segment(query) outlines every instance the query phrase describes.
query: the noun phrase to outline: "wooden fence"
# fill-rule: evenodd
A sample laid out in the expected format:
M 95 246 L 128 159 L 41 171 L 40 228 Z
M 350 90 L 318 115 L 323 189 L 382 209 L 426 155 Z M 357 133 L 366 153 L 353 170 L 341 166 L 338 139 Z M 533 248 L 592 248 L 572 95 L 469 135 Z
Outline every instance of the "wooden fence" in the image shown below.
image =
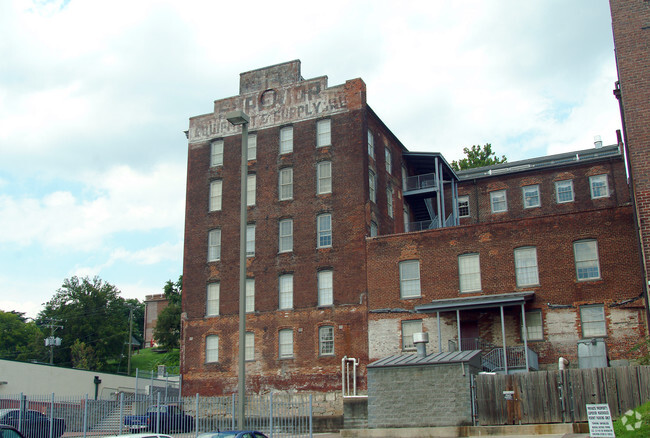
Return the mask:
M 475 380 L 475 406 L 479 424 L 484 425 L 562 423 L 587 422 L 586 404 L 599 403 L 608 403 L 613 419 L 619 417 L 627 411 L 650 400 L 650 366 L 584 369 L 574 369 L 562 371 L 544 371 L 506 375 L 479 374 Z

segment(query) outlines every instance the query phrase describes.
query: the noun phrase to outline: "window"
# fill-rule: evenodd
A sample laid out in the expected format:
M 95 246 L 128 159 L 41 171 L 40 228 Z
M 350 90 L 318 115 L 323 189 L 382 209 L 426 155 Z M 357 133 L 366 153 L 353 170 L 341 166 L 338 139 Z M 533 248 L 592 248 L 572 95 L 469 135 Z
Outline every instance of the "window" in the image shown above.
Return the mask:
M 318 271 L 318 306 L 329 306 L 333 304 L 333 271 L 329 270 Z
M 371 131 L 369 130 L 368 129 L 367 135 L 368 151 L 368 155 L 373 158 L 375 157 L 374 146 L 374 137 Z
M 586 280 L 599 279 L 600 275 L 598 253 L 597 242 L 594 240 L 583 240 L 574 242 L 574 252 L 577 277 L 578 281 Z
M 286 274 L 279 277 L 279 309 L 293 309 L 293 274 Z
M 251 257 L 255 256 L 255 232 L 256 224 L 248 224 L 246 230 L 246 256 Z
M 524 208 L 531 208 L 540 207 L 541 204 L 539 190 L 539 185 L 531 185 L 529 186 L 525 186 L 522 188 L 523 192 Z
M 601 175 L 592 176 L 589 178 L 591 190 L 591 198 L 594 199 L 601 198 L 609 196 L 608 183 L 607 177 L 606 173 Z
M 409 261 L 404 261 L 399 263 L 400 287 L 400 297 L 404 298 L 421 297 L 420 282 L 420 269 L 419 260 L 411 260 Z
M 289 252 L 293 250 L 293 219 L 284 219 L 279 222 L 279 252 Z
M 289 126 L 281 129 L 280 132 L 280 154 L 292 153 L 293 149 L 293 127 Z
M 208 262 L 218 261 L 220 259 L 221 245 L 221 229 L 214 229 L 209 231 L 208 240 Z
M 279 356 L 282 360 L 282 358 L 293 358 L 293 333 L 292 329 L 283 329 L 279 331 Z
M 370 237 L 376 237 L 378 234 L 378 228 L 377 224 L 373 221 L 371 221 L 370 228 Z
M 253 361 L 255 360 L 254 353 L 255 349 L 254 348 L 254 343 L 255 341 L 253 332 L 246 332 L 245 335 L 245 361 Z
M 334 326 L 323 326 L 319 328 L 319 356 L 330 356 L 334 355 Z
M 392 155 L 390 150 L 387 146 L 385 149 L 385 161 L 386 169 L 387 173 L 391 174 L 392 172 Z
M 331 247 L 332 245 L 332 233 L 331 214 L 322 214 L 317 217 L 317 231 L 318 237 L 317 246 L 318 248 Z
M 321 120 L 321 121 L 317 122 L 317 147 L 327 146 L 331 145 L 331 119 Z
M 317 194 L 323 194 L 332 192 L 332 186 L 331 161 L 322 161 L 317 164 Z
M 247 313 L 251 313 L 255 311 L 255 278 L 247 278 L 245 288 L 245 301 L 246 299 L 245 309 Z
M 525 312 L 527 340 L 529 341 L 533 341 L 544 340 L 543 336 L 542 315 L 541 310 L 534 310 Z M 522 323 L 522 339 L 524 338 L 523 327 Z
M 369 197 L 372 202 L 376 202 L 376 176 L 373 170 L 369 169 Z
M 386 191 L 387 195 L 387 212 L 389 217 L 393 218 L 394 213 L 393 206 L 393 189 L 390 183 L 387 187 Z
M 218 362 L 218 355 L 219 337 L 216 335 L 210 335 L 206 337 L 205 347 L 206 363 Z
M 463 254 L 458 257 L 459 270 L 460 292 L 475 292 L 481 290 L 480 263 L 479 254 Z
M 207 295 L 206 312 L 206 316 L 215 316 L 219 315 L 220 283 L 209 283 L 207 287 Z
M 593 337 L 606 336 L 607 334 L 604 307 L 601 303 L 596 305 L 586 305 L 580 307 L 580 314 L 583 337 Z
M 293 170 L 291 167 L 280 169 L 279 176 L 279 200 L 288 200 L 293 198 Z
M 211 143 L 211 158 L 210 163 L 211 167 L 222 166 L 223 164 L 224 140 L 218 140 Z
M 221 210 L 222 206 L 222 180 L 213 180 L 210 184 L 210 192 L 209 207 L 209 211 L 217 211 Z
M 470 215 L 469 200 L 469 196 L 459 196 L 458 199 L 458 211 L 459 217 L 469 217 Z
M 566 203 L 574 201 L 574 197 L 573 184 L 572 180 L 564 180 L 555 182 L 556 195 L 557 203 Z
M 527 286 L 538 285 L 539 281 L 537 259 L 536 247 L 515 248 L 514 255 L 516 280 L 518 287 Z
M 254 206 L 256 202 L 256 174 L 249 174 L 247 178 L 247 206 Z
M 413 334 L 422 332 L 422 320 L 411 320 L 407 321 L 402 321 L 402 350 L 414 350 L 415 346 L 413 342 Z
M 249 134 L 248 137 L 247 160 L 248 158 L 249 162 L 251 160 L 256 160 L 257 140 L 257 135 L 253 134 Z
M 492 213 L 504 212 L 507 211 L 507 203 L 506 192 L 507 191 L 503 190 L 496 191 L 490 192 L 491 209 Z

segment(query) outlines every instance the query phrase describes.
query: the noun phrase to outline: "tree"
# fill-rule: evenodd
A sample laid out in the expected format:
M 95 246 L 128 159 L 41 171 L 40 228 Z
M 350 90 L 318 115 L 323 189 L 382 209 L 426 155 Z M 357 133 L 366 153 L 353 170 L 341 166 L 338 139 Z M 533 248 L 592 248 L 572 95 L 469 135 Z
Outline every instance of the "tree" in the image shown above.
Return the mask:
M 55 357 L 55 363 L 64 365 L 73 366 L 78 358 L 73 360 L 73 346 L 76 341 L 92 348 L 94 355 L 94 360 L 85 362 L 95 370 L 103 370 L 110 369 L 109 361 L 119 359 L 122 352 L 124 343 L 128 336 L 128 318 L 124 317 L 125 300 L 119 296 L 120 292 L 116 287 L 96 277 L 92 279 L 85 277 L 81 279 L 75 276 L 64 280 L 62 287 L 58 289 L 54 297 L 46 304 L 45 308 L 39 315 L 39 319 L 44 323 L 52 321 L 63 328 L 56 329 L 55 336 L 62 338 L 61 347 L 54 347 Z M 88 353 L 87 347 L 82 349 L 84 355 Z
M 0 358 L 7 359 L 24 361 L 29 360 L 44 361 L 47 357 L 47 353 L 44 346 L 44 335 L 35 322 L 28 322 L 23 313 L 12 311 L 8 312 L 0 311 Z
M 470 148 L 464 147 L 463 151 L 466 157 L 458 161 L 452 161 L 451 166 L 455 171 L 498 164 L 507 162 L 507 158 L 503 154 L 500 159 L 492 150 L 490 143 L 486 143 L 482 148 L 478 145 L 474 145 Z
M 153 335 L 155 340 L 163 347 L 169 349 L 178 348 L 180 343 L 180 326 L 181 308 L 182 286 L 182 274 L 176 282 L 168 280 L 164 287 L 164 294 L 169 304 L 159 313 Z
M 71 347 L 72 367 L 77 369 L 92 370 L 97 368 L 97 360 L 95 356 L 93 348 L 85 343 L 80 341 L 79 339 L 76 339 Z

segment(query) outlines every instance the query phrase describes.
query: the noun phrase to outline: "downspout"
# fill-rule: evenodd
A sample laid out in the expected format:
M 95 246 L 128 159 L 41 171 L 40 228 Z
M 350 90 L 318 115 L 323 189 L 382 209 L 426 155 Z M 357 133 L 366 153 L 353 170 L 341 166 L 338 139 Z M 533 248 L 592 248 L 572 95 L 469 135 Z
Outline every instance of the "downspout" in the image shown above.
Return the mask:
M 506 346 L 505 327 L 503 306 L 500 306 L 501 324 L 503 343 L 503 352 L 504 366 L 504 370 L 506 375 L 508 374 L 508 370 Z

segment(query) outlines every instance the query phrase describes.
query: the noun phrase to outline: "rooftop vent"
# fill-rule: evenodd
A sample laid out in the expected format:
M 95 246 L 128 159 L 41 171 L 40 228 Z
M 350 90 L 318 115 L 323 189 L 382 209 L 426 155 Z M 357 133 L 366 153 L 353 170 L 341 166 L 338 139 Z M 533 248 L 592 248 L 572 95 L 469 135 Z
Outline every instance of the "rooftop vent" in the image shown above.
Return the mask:
M 429 341 L 428 333 L 424 332 L 418 333 L 413 333 L 413 341 L 417 349 L 417 353 L 418 357 L 427 357 L 426 345 Z
M 595 137 L 594 135 L 594 144 L 595 148 L 602 148 L 603 144 L 602 140 L 600 135 L 596 135 Z

